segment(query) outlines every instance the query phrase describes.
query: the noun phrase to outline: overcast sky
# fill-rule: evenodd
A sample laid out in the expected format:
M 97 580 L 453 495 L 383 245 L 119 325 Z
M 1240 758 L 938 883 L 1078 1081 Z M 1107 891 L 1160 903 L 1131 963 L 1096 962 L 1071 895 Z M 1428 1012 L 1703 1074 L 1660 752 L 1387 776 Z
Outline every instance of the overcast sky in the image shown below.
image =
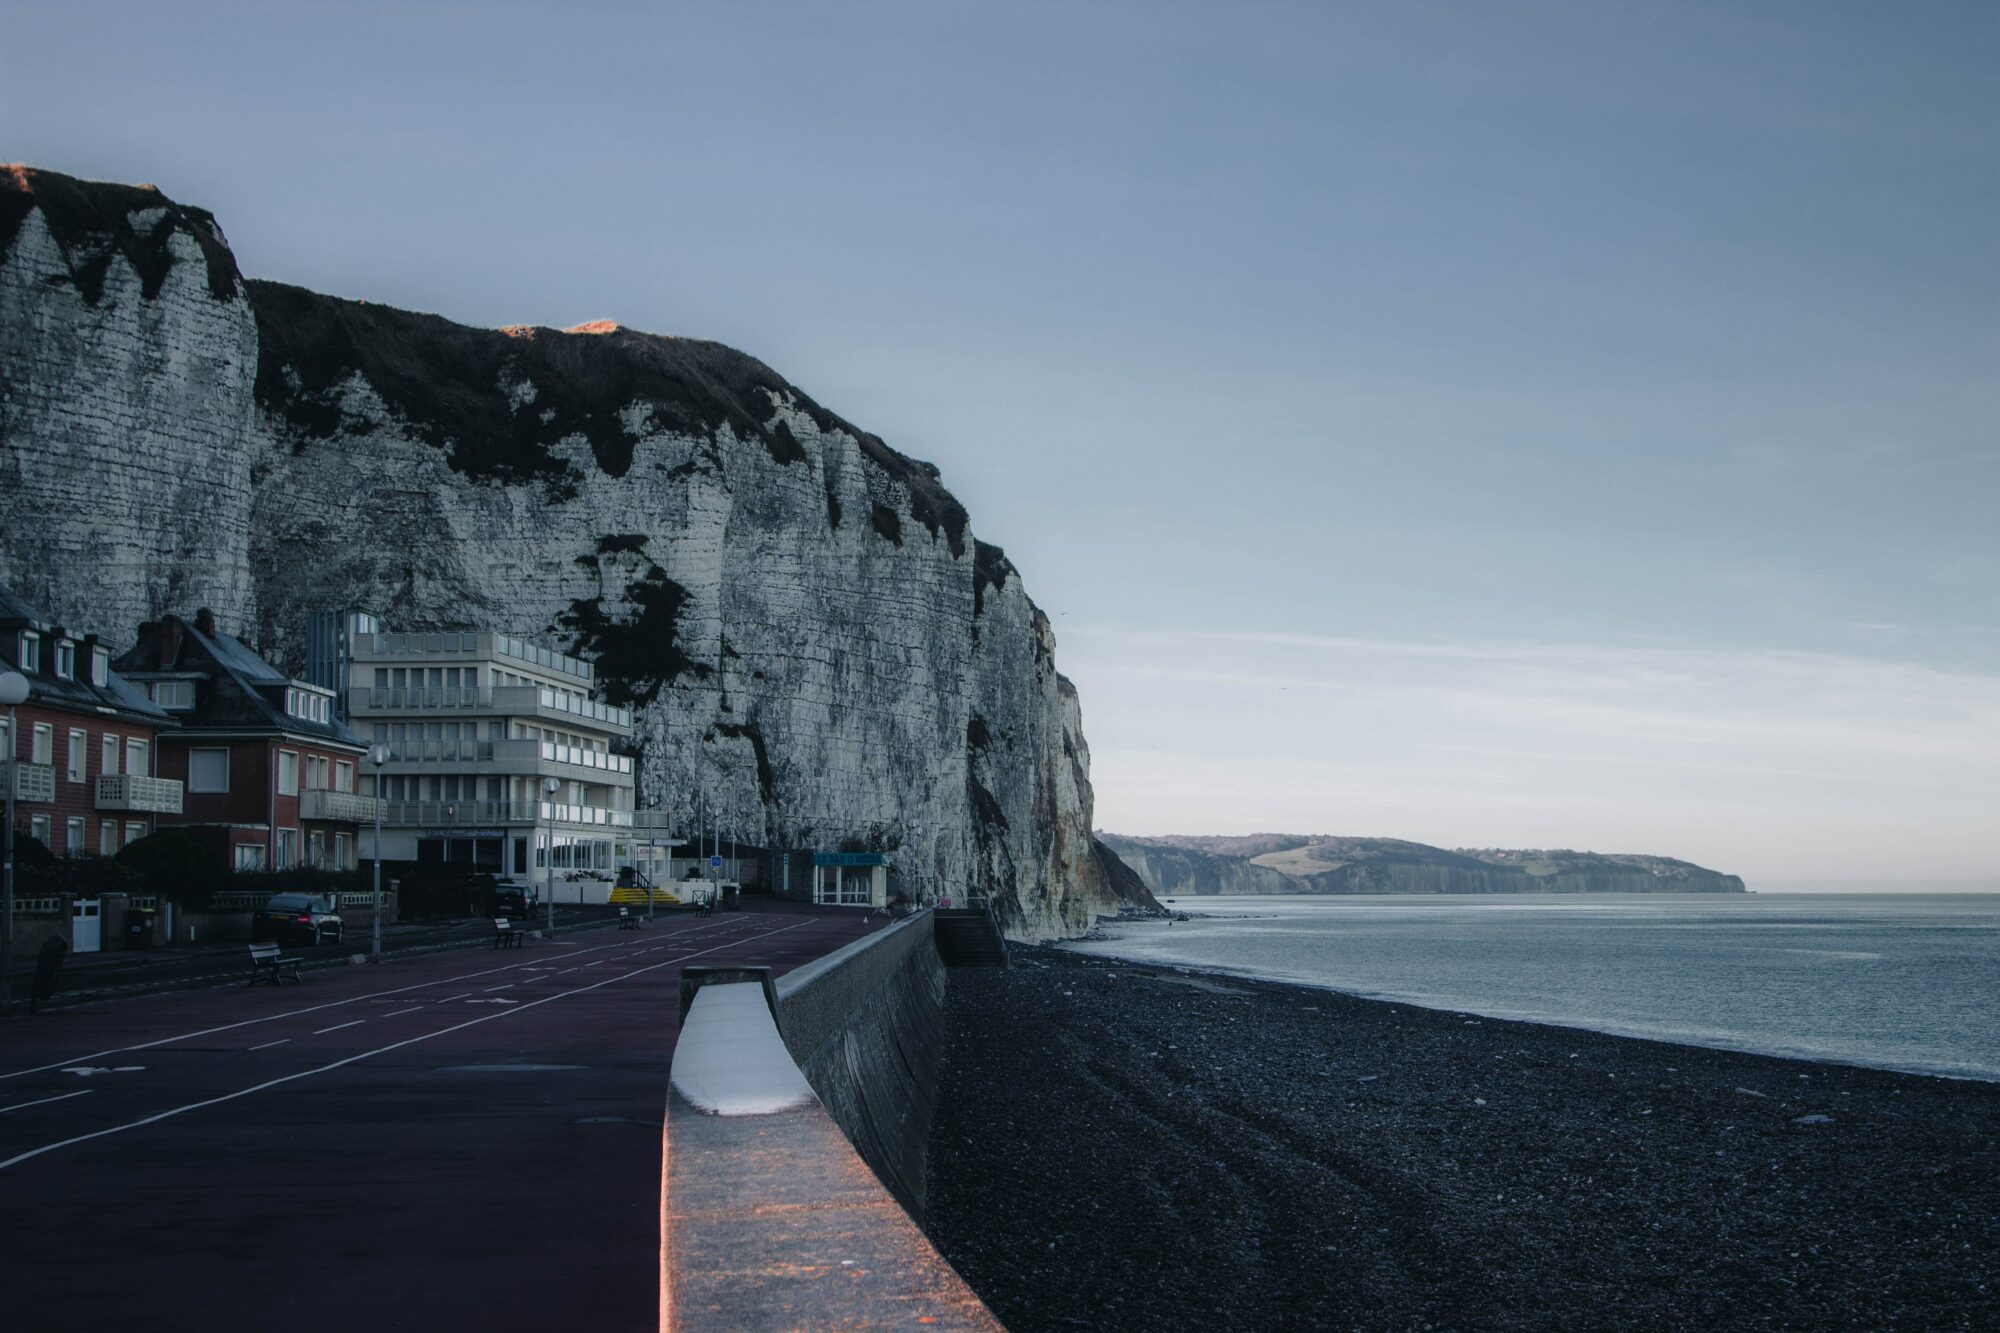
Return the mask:
M 1004 544 L 1055 623 L 1095 755 L 1099 825 L 1129 833 L 1283 830 L 1670 853 L 1757 878 L 2000 877 L 2000 7 L 1990 3 L 931 4 L 0 4 L 0 158 L 159 187 L 216 211 L 246 272 L 488 325 L 605 319 L 744 347 L 835 410 L 941 467 L 985 540 Z

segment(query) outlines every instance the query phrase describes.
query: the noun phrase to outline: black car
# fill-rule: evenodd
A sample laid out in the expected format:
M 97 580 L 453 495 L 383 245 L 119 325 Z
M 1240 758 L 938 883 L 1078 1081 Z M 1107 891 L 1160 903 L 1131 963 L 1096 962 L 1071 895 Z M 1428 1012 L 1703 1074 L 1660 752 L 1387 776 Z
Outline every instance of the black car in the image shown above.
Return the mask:
M 526 920 L 536 904 L 538 894 L 532 887 L 509 881 L 499 881 L 492 886 L 490 901 L 490 916 Z
M 253 941 L 273 940 L 282 944 L 304 944 L 341 943 L 345 925 L 328 899 L 304 894 L 275 894 L 253 914 L 251 932 Z

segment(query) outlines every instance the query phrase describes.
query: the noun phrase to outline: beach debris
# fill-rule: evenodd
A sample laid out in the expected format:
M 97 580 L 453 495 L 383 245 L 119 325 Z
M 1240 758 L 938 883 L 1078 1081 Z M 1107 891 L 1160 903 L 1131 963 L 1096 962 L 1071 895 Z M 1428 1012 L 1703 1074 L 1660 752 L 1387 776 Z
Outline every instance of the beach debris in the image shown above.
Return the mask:
M 1380 1076 L 1371 1074 L 1357 1077 L 1357 1081 L 1362 1083 L 1377 1081 Z
M 1486 1100 L 1482 1098 L 1473 1098 L 1474 1105 L 1483 1106 L 1487 1105 Z
M 1736 1093 L 1758 1098 L 1768 1099 L 1768 1095 L 1764 1093 L 1744 1087 L 1739 1086 L 1733 1089 Z
M 1834 1117 L 1824 1114 L 1815 1113 L 1794 1118 L 1793 1123 L 1806 1125 L 1827 1124 L 1835 1123 Z

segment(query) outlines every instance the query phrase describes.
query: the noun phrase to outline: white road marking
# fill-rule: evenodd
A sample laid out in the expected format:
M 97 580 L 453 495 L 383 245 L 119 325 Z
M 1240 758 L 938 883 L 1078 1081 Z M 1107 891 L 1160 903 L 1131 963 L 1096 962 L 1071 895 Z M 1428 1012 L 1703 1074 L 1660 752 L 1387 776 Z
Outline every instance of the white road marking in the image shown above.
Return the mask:
M 384 1019 L 420 1011 L 425 1006 L 419 1005 L 380 1016 Z
M 83 1095 L 87 1095 L 95 1089 L 84 1089 L 82 1090 L 0 1108 L 0 1114 L 4 1114 L 13 1110 L 64 1100 Z
M 354 1020 L 349 1022 L 335 1025 L 314 1031 L 311 1035 L 318 1035 L 362 1024 L 365 1020 Z
M 579 987 L 370 1050 L 311 1069 L 300 1071 L 226 1094 L 173 1108 L 132 1122 L 65 1139 L 0 1160 L 0 1171 L 58 1149 L 163 1121 L 182 1114 L 227 1102 L 310 1076 L 331 1071 L 373 1057 L 474 1026 L 527 1012 L 531 1008 L 585 993 L 725 948 L 727 943 L 714 946 Z M 763 938 L 808 924 L 811 919 L 728 943 L 733 944 L 752 938 Z
M 253 1051 L 265 1049 L 290 1042 L 291 1038 L 283 1038 L 277 1040 L 249 1048 L 248 1050 Z
M 516 983 L 506 983 L 504 985 L 486 988 L 486 993 L 492 993 L 501 990 L 513 988 Z
M 462 981 L 524 967 L 522 962 L 360 995 L 307 1007 L 187 1032 L 138 1044 L 111 1048 L 81 1057 L 73 1057 L 38 1066 L 0 1074 L 0 1081 L 81 1063 L 126 1051 L 142 1050 L 190 1039 L 379 998 Z M 617 941 L 608 944 L 566 951 L 569 956 L 615 948 Z M 687 934 L 705 933 L 695 929 Z

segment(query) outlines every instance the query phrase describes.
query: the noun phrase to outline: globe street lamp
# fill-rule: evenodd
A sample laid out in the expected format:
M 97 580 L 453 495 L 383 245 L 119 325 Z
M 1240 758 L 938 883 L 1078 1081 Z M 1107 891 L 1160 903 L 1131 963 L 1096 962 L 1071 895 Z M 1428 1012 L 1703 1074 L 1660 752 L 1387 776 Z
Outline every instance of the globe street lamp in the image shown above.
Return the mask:
M 382 916 L 383 906 L 381 882 L 382 832 L 382 769 L 392 754 L 387 744 L 378 742 L 369 748 L 368 757 L 374 767 L 375 783 L 373 882 L 373 908 L 371 961 L 379 964 L 382 960 Z
M 549 824 L 545 868 L 545 887 L 547 934 L 552 941 L 555 933 L 555 917 L 552 884 L 553 880 L 555 803 L 554 798 L 560 786 L 559 780 L 551 776 L 544 779 L 543 786 L 549 800 Z
M 8 709 L 5 806 L 4 851 L 0 851 L 0 866 L 5 871 L 0 876 L 0 1017 L 9 1014 L 11 1002 L 11 962 L 13 942 L 15 808 L 17 785 L 18 732 L 16 706 L 29 698 L 30 688 L 27 678 L 19 672 L 0 672 L 0 700 Z

